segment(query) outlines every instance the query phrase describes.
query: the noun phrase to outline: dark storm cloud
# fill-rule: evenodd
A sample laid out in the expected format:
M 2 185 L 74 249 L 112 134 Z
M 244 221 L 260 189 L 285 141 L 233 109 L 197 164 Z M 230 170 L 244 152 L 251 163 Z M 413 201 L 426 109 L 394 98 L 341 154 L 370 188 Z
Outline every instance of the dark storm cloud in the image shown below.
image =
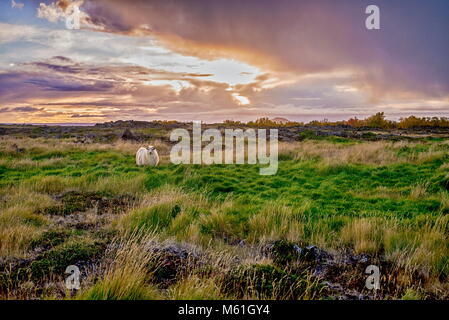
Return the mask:
M 303 74 L 345 69 L 353 70 L 356 74 L 354 81 L 358 86 L 370 91 L 373 98 L 389 93 L 406 92 L 418 93 L 430 96 L 445 96 L 449 91 L 449 32 L 449 2 L 441 0 L 420 1 L 416 0 L 378 0 L 373 2 L 381 8 L 381 31 L 368 31 L 365 27 L 365 8 L 374 1 L 332 0 L 302 0 L 298 1 L 282 0 L 230 0 L 226 1 L 180 0 L 152 1 L 137 0 L 132 2 L 123 0 L 85 0 L 83 9 L 93 21 L 97 21 L 109 32 L 132 34 L 150 34 L 165 40 L 173 50 L 205 57 L 226 52 L 246 57 L 247 61 L 258 64 L 270 63 L 271 67 Z
M 18 107 L 11 109 L 11 111 L 16 112 L 34 112 L 43 110 L 43 108 L 27 107 Z
M 43 90 L 55 91 L 66 92 L 98 92 L 107 91 L 113 88 L 115 86 L 111 83 L 105 82 L 96 82 L 89 84 L 85 84 L 75 81 L 68 79 L 55 78 L 51 79 L 46 79 L 41 77 L 37 78 L 32 78 L 23 82 L 26 84 L 30 84 L 39 88 Z
M 41 62 L 34 62 L 29 64 L 39 68 L 47 69 L 51 71 L 69 73 L 74 74 L 72 73 L 77 73 L 81 70 L 75 66 L 61 65 L 47 63 Z
M 62 56 L 54 56 L 52 59 L 61 61 L 66 62 L 72 62 L 74 61 L 69 58 Z

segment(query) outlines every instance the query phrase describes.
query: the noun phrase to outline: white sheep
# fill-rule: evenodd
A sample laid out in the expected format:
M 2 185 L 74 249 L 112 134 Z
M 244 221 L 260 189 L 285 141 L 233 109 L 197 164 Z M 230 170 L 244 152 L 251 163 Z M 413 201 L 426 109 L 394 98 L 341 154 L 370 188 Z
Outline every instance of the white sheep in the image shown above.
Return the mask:
M 136 154 L 136 163 L 138 166 L 142 166 L 147 165 L 156 166 L 159 162 L 159 157 L 156 149 L 154 146 L 150 146 L 147 148 L 143 147 L 139 148 L 139 149 Z

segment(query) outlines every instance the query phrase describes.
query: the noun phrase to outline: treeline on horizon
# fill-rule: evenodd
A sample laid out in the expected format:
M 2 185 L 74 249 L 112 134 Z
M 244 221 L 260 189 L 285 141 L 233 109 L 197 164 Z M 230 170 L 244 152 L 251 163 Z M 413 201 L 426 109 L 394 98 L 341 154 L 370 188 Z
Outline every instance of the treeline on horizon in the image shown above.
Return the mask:
M 358 119 L 356 116 L 348 120 L 336 121 L 333 122 L 326 119 L 320 121 L 314 120 L 307 123 L 292 121 L 282 118 L 271 119 L 267 117 L 258 118 L 257 120 L 247 122 L 231 120 L 225 120 L 221 123 L 216 123 L 231 126 L 268 127 L 281 127 L 310 126 L 340 126 L 356 128 L 368 128 L 391 129 L 412 129 L 435 128 L 449 128 L 449 118 L 445 117 L 417 117 L 412 115 L 404 118 L 400 118 L 399 121 L 387 120 L 383 111 L 363 119 Z M 165 125 L 175 125 L 183 122 L 175 120 L 154 120 L 150 121 L 128 120 L 119 120 L 95 124 L 98 126 L 113 125 L 111 126 L 123 125 L 127 123 L 141 124 L 150 123 Z
M 363 119 L 359 119 L 356 117 L 347 120 L 331 122 L 326 119 L 320 121 L 316 120 L 307 123 L 291 121 L 280 123 L 266 117 L 260 118 L 254 121 L 250 121 L 246 123 L 240 121 L 226 120 L 222 123 L 232 125 L 238 125 L 245 124 L 249 126 L 260 127 L 282 127 L 305 126 L 347 126 L 355 128 L 371 128 L 392 129 L 431 128 L 449 128 L 449 118 L 445 117 L 422 117 L 410 116 L 405 118 L 401 118 L 397 121 L 387 120 L 383 111 Z

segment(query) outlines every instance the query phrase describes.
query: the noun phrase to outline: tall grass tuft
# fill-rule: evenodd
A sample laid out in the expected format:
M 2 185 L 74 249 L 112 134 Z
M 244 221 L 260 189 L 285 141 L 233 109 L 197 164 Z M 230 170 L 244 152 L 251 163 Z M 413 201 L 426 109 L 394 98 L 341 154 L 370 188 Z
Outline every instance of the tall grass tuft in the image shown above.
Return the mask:
M 78 298 L 82 299 L 97 300 L 145 300 L 160 299 L 161 296 L 156 287 L 149 283 L 151 275 L 147 269 L 148 264 L 152 256 L 151 251 L 148 250 L 147 244 L 155 239 L 152 234 L 132 233 L 125 238 L 116 242 L 111 248 L 117 247 L 113 261 L 104 273 L 103 278 L 86 291 L 81 294 Z

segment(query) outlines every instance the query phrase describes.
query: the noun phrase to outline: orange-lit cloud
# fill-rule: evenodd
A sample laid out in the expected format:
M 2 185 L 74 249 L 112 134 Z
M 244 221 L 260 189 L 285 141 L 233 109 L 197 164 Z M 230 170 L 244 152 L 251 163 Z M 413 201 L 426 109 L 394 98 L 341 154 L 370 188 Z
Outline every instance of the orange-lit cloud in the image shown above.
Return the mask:
M 447 57 L 448 51 L 447 38 L 435 22 L 444 23 L 445 16 L 438 13 L 438 9 L 448 9 L 442 1 L 435 1 L 434 12 L 414 1 L 407 2 L 409 11 L 405 12 L 388 1 L 378 1 L 384 12 L 381 32 L 370 32 L 364 28 L 364 10 L 368 1 L 313 1 L 309 0 L 295 1 L 271 1 L 267 0 L 253 1 L 182 1 L 178 0 L 158 1 L 142 1 L 132 5 L 127 1 L 117 0 L 104 0 L 92 1 L 86 0 L 85 9 L 93 21 L 101 21 L 106 31 L 136 35 L 150 35 L 156 37 L 171 50 L 187 55 L 192 55 L 205 59 L 215 59 L 220 57 L 235 58 L 268 70 L 283 72 L 289 71 L 300 74 L 345 70 L 354 73 L 353 85 L 367 92 L 369 99 L 374 100 L 410 91 L 428 96 L 446 96 L 449 88 Z M 436 46 L 441 52 L 428 52 L 431 48 L 422 47 L 424 43 Z M 428 21 L 434 24 L 423 26 Z M 430 32 L 433 38 L 428 39 Z M 419 14 L 418 21 L 415 14 Z
M 449 6 L 440 0 L 434 0 L 432 6 L 424 6 L 416 0 L 409 0 L 407 14 L 389 1 L 378 0 L 382 13 L 382 28 L 377 33 L 364 29 L 364 11 L 367 1 L 289 0 L 206 1 L 198 0 L 135 1 L 113 0 L 32 1 L 24 10 L 34 8 L 36 18 L 28 24 L 13 24 L 0 12 L 0 41 L 3 46 L 0 56 L 0 111 L 3 122 L 72 122 L 76 119 L 83 122 L 95 122 L 117 119 L 168 119 L 213 121 L 227 119 L 249 120 L 262 116 L 285 116 L 293 120 L 306 120 L 310 117 L 335 119 L 384 111 L 393 116 L 413 114 L 424 115 L 449 115 L 449 68 L 447 60 L 449 45 L 445 31 L 449 23 L 443 13 Z M 70 5 L 80 3 L 82 12 L 82 30 L 66 30 L 64 24 Z M 21 11 L 15 10 L 6 14 L 18 15 Z

